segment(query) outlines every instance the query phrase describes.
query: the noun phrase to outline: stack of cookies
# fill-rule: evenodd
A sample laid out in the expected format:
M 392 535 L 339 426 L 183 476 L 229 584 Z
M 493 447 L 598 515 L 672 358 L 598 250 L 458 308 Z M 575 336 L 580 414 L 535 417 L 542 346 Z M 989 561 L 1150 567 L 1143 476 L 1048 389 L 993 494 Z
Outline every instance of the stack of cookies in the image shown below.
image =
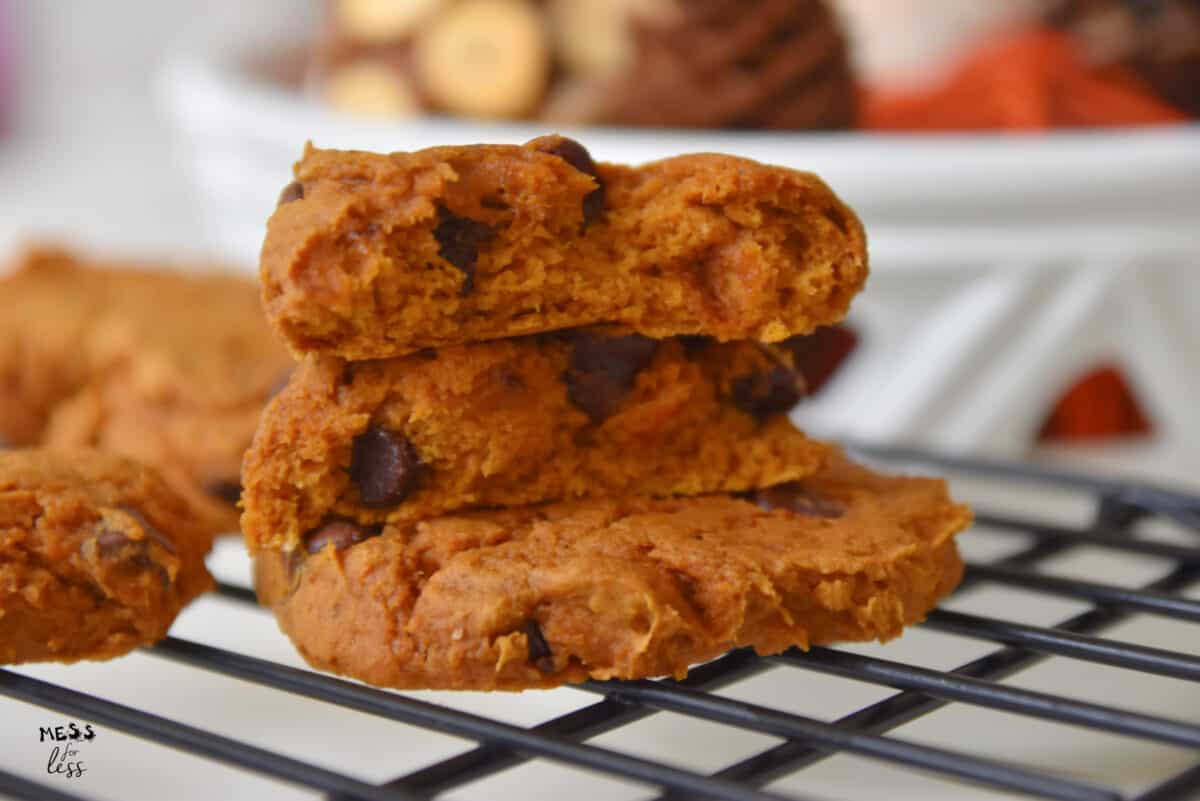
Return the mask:
M 743 645 L 767 653 L 836 640 L 887 639 L 921 617 L 958 582 L 962 569 L 952 538 L 970 517 L 937 480 L 878 476 L 795 429 L 786 416 L 805 389 L 787 351 L 771 344 L 839 320 L 867 275 L 865 241 L 858 218 L 811 174 L 710 154 L 677 157 L 636 168 L 596 163 L 578 142 L 551 135 L 517 146 L 448 147 L 387 155 L 307 149 L 269 224 L 260 266 L 267 316 L 302 362 L 264 415 L 243 469 L 243 533 L 256 562 L 258 594 L 312 665 L 397 688 L 523 689 L 583 680 L 685 674 L 689 666 Z

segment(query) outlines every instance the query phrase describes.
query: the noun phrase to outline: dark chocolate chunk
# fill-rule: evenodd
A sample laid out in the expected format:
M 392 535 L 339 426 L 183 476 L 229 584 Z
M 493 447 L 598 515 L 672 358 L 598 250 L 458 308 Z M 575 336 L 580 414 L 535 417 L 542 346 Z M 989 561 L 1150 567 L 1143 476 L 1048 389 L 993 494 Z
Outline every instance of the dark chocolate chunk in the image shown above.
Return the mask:
M 585 228 L 603 214 L 605 202 L 605 185 L 588 150 L 581 144 L 575 140 L 557 135 L 538 137 L 529 143 L 535 150 L 560 157 L 574 168 L 592 177 L 596 181 L 597 187 L 583 198 L 583 224 Z
M 843 505 L 836 501 L 820 497 L 796 483 L 790 483 L 775 486 L 747 494 L 747 498 L 766 511 L 784 510 L 808 517 L 831 518 L 841 517 L 845 510 Z
M 147 535 L 146 539 L 133 539 L 121 531 L 105 528 L 99 531 L 95 538 L 96 553 L 103 560 L 118 560 L 138 570 L 153 570 L 158 576 L 164 588 L 170 587 L 171 579 L 166 568 L 151 557 L 150 546 L 151 540 L 157 543 L 170 553 L 174 553 L 174 546 L 161 533 L 145 522 L 144 518 L 134 510 L 122 509 L 139 521 Z
M 551 648 L 544 637 L 538 624 L 535 620 L 529 619 L 524 623 L 522 630 L 527 639 L 528 655 L 529 662 L 543 673 L 552 673 L 556 670 Z
M 438 243 L 441 257 L 464 273 L 465 278 L 460 290 L 460 295 L 468 295 L 473 289 L 476 264 L 480 249 L 494 237 L 495 233 L 492 228 L 482 222 L 459 216 L 442 206 L 439 210 L 439 223 L 432 233 Z
M 176 552 L 172 541 L 164 535 L 153 525 L 147 520 L 143 514 L 136 509 L 126 506 L 120 508 L 128 515 L 134 518 L 139 524 L 148 537 L 153 540 L 168 552 L 173 554 Z
M 804 376 L 808 395 L 815 395 L 824 387 L 857 346 L 859 337 L 855 331 L 843 324 L 820 327 L 808 334 L 796 336 L 783 341 L 777 347 L 791 353 L 794 366 Z
M 631 389 L 638 373 L 651 363 L 657 346 L 655 341 L 640 335 L 604 337 L 581 333 L 573 335 L 574 345 L 569 367 L 564 376 L 569 399 L 595 423 L 601 423 L 615 412 L 621 400 Z
M 298 548 L 287 553 L 285 561 L 285 569 L 289 584 L 294 585 L 297 576 L 306 558 L 306 551 Z
M 677 338 L 688 357 L 696 357 L 705 351 L 714 341 L 712 338 L 700 335 L 684 335 Z
M 413 445 L 404 436 L 373 425 L 353 440 L 350 476 L 359 489 L 361 502 L 367 507 L 386 507 L 400 503 L 417 488 L 423 473 L 423 466 Z
M 106 558 L 116 558 L 124 548 L 134 541 L 121 532 L 108 529 L 103 529 L 96 537 L 96 543 L 100 556 Z
M 332 544 L 336 550 L 341 551 L 353 545 L 380 534 L 380 528 L 362 526 L 349 521 L 335 520 L 324 524 L 305 535 L 304 546 L 308 553 L 317 554 L 327 545 Z
M 231 505 L 235 506 L 239 503 L 242 493 L 242 487 L 239 481 L 227 479 L 219 479 L 210 482 L 206 485 L 205 489 L 208 494 Z
M 731 400 L 738 408 L 754 417 L 761 422 L 774 415 L 786 413 L 792 409 L 805 394 L 805 385 L 803 376 L 785 365 L 776 365 L 768 370 L 738 378 L 731 383 Z
M 276 205 L 279 206 L 304 198 L 304 186 L 298 181 L 292 181 L 281 191 Z

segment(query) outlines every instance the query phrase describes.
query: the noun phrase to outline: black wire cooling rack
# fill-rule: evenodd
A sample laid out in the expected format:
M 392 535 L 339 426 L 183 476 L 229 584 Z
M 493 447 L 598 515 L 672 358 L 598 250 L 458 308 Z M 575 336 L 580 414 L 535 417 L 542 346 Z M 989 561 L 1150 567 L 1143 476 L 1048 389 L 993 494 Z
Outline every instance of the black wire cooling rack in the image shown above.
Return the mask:
M 529 728 L 172 636 L 146 653 L 244 681 L 473 741 L 476 747 L 383 784 L 373 784 L 222 735 L 15 672 L 0 669 L 2 695 L 324 794 L 331 799 L 427 799 L 518 765 L 552 761 L 644 784 L 648 797 L 746 800 L 792 798 L 763 790 L 766 785 L 837 754 L 851 754 L 930 774 L 938 779 L 1038 798 L 1091 801 L 1127 798 L 1148 801 L 1200 797 L 1200 724 L 1013 686 L 1000 681 L 1049 658 L 1070 658 L 1126 669 L 1126 682 L 1147 674 L 1200 682 L 1200 656 L 1105 638 L 1102 633 L 1138 613 L 1200 623 L 1200 603 L 1181 594 L 1200 580 L 1200 545 L 1141 536 L 1134 530 L 1147 518 L 1161 518 L 1200 535 L 1200 496 L 1144 484 L 1126 483 L 1026 465 L 941 456 L 911 449 L 855 448 L 873 460 L 919 464 L 956 478 L 1077 492 L 1095 502 L 1091 525 L 1067 527 L 977 508 L 977 521 L 989 530 L 1028 536 L 1029 546 L 995 561 L 969 563 L 961 592 L 983 584 L 1086 602 L 1087 610 L 1047 627 L 942 609 L 932 612 L 922 626 L 949 635 L 994 643 L 998 648 L 945 672 L 829 647 L 763 658 L 738 650 L 693 670 L 685 681 L 590 682 L 579 687 L 599 697 L 594 703 Z M 954 750 L 918 744 L 887 733 L 950 704 L 968 705 L 1196 750 L 1193 764 L 1128 797 L 1118 789 L 1007 763 L 970 751 L 968 737 Z M 593 745 L 587 741 L 663 711 L 774 736 L 781 742 L 709 775 Z M 812 671 L 870 683 L 895 692 L 831 723 L 715 694 L 717 690 L 771 670 Z M 1036 570 L 1044 561 L 1082 547 L 1157 558 L 1171 565 L 1158 579 L 1138 588 L 1064 578 Z M 0 770 L 0 795 L 39 801 L 85 797 Z M 237 603 L 254 604 L 252 591 L 223 584 L 218 592 Z

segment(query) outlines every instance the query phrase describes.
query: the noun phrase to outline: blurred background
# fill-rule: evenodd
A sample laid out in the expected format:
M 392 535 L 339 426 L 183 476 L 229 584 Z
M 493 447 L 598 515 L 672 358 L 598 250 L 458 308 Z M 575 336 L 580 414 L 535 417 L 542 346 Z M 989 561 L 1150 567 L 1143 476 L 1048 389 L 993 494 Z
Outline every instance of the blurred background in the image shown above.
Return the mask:
M 873 277 L 846 326 L 796 344 L 817 393 L 796 413 L 800 423 L 824 434 L 1017 456 L 1078 459 L 1099 467 L 1189 480 L 1200 470 L 1200 331 L 1194 313 L 1200 197 L 1200 4 L 1194 0 L 1015 0 L 963 3 L 940 0 L 395 0 L 214 0 L 203 4 L 115 0 L 103 4 L 0 0 L 0 232 L 0 250 L 12 255 L 21 243 L 51 241 L 104 257 L 223 264 L 252 275 L 265 220 L 304 143 L 391 151 L 455 142 L 522 141 L 554 129 L 579 138 L 600 158 L 635 162 L 686 151 L 720 150 L 818 172 L 863 215 L 871 237 Z

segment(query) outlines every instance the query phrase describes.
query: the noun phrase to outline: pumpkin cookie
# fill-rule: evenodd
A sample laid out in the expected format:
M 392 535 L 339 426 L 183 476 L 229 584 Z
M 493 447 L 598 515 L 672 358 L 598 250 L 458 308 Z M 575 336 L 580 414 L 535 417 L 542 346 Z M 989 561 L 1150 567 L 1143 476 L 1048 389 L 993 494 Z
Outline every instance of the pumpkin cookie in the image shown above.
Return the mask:
M 168 488 L 153 470 L 114 456 L 92 451 L 57 453 L 35 450 L 0 451 L 0 663 L 107 659 L 162 639 L 181 608 L 213 584 L 203 562 L 212 541 L 208 532 L 193 520 L 186 503 Z
M 0 299 L 6 311 L 0 322 L 0 437 L 14 446 L 46 445 L 56 448 L 93 448 L 118 453 L 154 466 L 214 531 L 236 531 L 240 465 L 266 401 L 288 375 L 293 363 L 285 348 L 275 341 L 262 317 L 256 284 L 241 277 L 213 272 L 189 273 L 135 264 L 88 262 L 63 251 L 42 249 L 25 255 L 14 274 L 0 281 Z
M 783 350 L 753 342 L 720 343 L 702 338 L 655 340 L 605 329 L 579 330 L 431 350 L 395 359 L 348 363 L 332 357 L 308 357 L 268 408 L 245 462 L 243 532 L 252 551 L 261 548 L 294 549 L 305 535 L 333 518 L 371 526 L 430 517 L 465 508 L 523 505 L 585 496 L 694 494 L 748 490 L 801 478 L 819 469 L 827 448 L 793 428 L 786 415 L 803 395 L 804 383 Z
M 440 147 L 409 153 L 380 154 L 307 148 L 269 223 L 260 265 L 267 316 L 296 353 L 318 352 L 355 360 L 403 355 L 416 350 L 603 323 L 617 323 L 653 339 L 685 334 L 775 342 L 839 320 L 867 275 L 866 241 L 859 219 L 814 175 L 725 155 L 684 155 L 637 167 L 594 163 L 587 150 L 573 140 L 550 135 L 519 146 L 484 145 Z
M 420 522 L 368 527 L 337 520 L 314 532 L 294 551 L 262 551 L 256 561 L 259 600 L 274 608 L 281 626 L 312 665 L 392 688 L 518 689 L 585 680 L 685 675 L 690 665 L 711 659 L 734 647 L 751 646 L 763 655 L 832 641 L 890 639 L 918 620 L 960 581 L 962 565 L 951 537 L 969 522 L 970 512 L 950 499 L 942 480 L 880 476 L 835 456 L 828 467 L 812 477 L 740 497 L 727 495 L 665 499 L 623 497 L 459 514 Z

